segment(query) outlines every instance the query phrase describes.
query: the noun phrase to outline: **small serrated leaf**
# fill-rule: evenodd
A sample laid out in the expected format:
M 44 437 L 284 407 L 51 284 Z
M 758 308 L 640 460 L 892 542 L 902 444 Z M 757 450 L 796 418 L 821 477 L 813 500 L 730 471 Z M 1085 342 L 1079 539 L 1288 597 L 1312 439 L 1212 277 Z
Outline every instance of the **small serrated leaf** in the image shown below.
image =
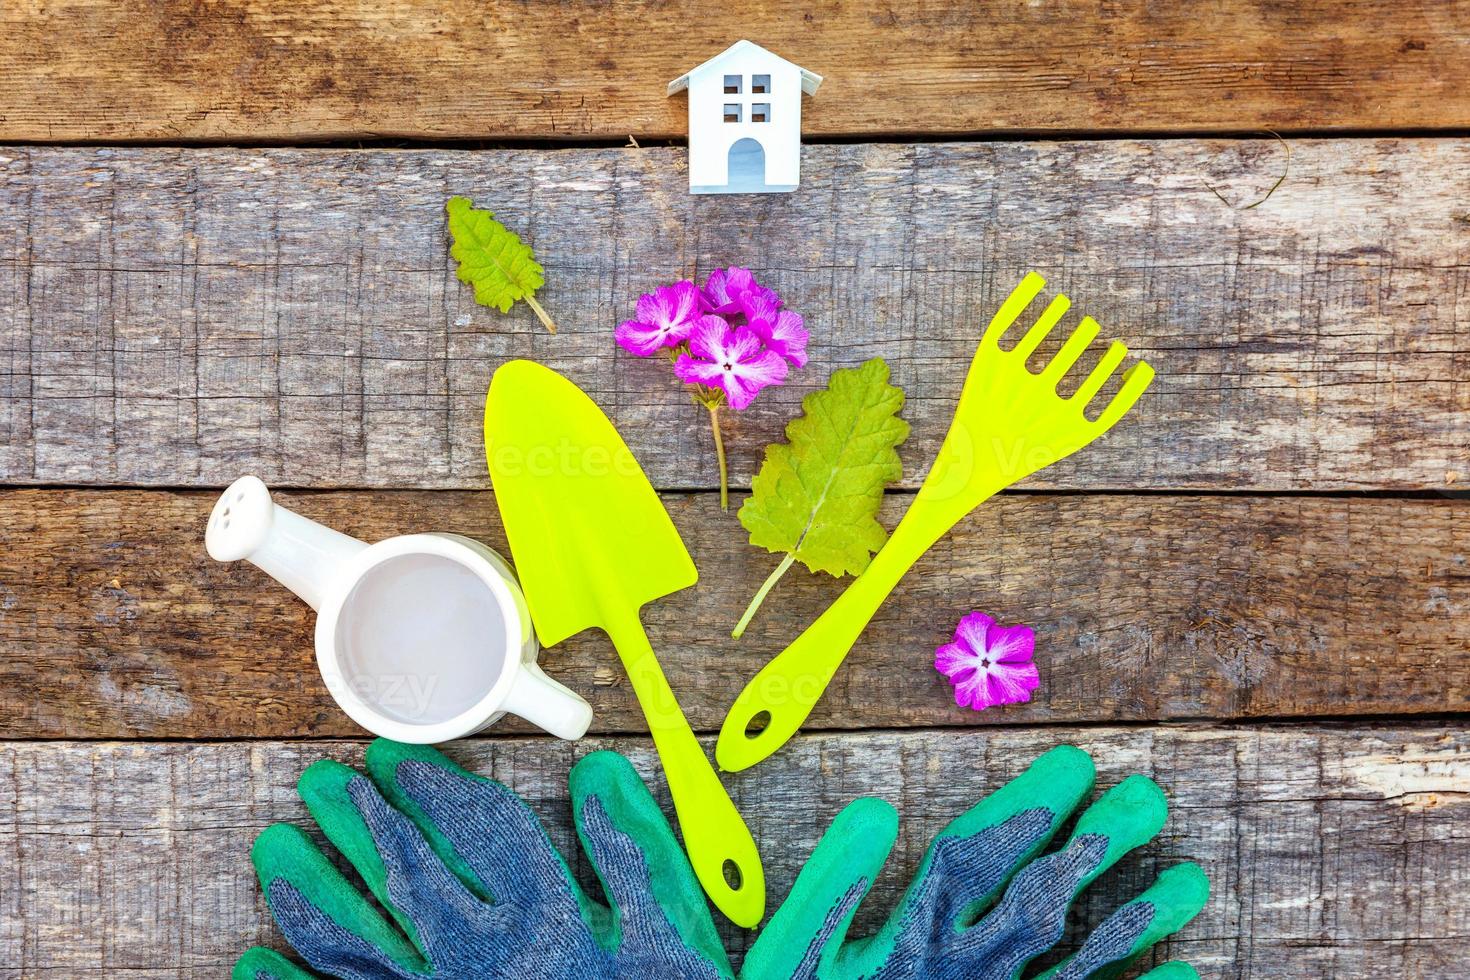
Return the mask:
M 535 258 L 532 249 L 495 219 L 491 211 L 474 208 L 469 199 L 457 195 L 446 203 L 449 229 L 453 242 L 451 254 L 458 264 L 456 275 L 459 281 L 472 285 L 477 303 L 507 312 L 516 301 L 524 300 L 553 334 L 556 326 L 534 298 L 534 294 L 544 283 L 544 271 Z
M 876 518 L 885 486 L 901 477 L 902 467 L 896 448 L 909 436 L 909 424 L 896 416 L 905 402 L 902 389 L 888 384 L 889 370 L 882 358 L 873 358 L 857 368 L 834 371 L 827 389 L 807 395 L 802 404 L 804 413 L 786 427 L 787 443 L 768 446 L 762 467 L 752 482 L 752 491 L 737 515 L 754 545 L 791 556 L 811 569 L 837 576 L 862 573 L 888 536 Z M 735 634 L 748 622 L 752 608 Z

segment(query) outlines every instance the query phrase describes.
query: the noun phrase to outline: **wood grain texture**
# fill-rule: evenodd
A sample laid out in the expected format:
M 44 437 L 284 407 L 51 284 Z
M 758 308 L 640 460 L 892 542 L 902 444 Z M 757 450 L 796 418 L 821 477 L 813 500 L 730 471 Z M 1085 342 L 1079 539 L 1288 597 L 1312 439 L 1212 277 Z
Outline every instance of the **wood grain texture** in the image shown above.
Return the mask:
M 878 615 L 810 718 L 813 729 L 1453 712 L 1470 705 L 1470 501 L 1007 495 L 989 502 L 920 563 Z M 146 491 L 12 491 L 0 495 L 0 733 L 6 737 L 171 738 L 354 736 L 361 732 L 336 708 L 315 671 L 311 609 L 251 566 L 216 564 L 203 553 L 202 532 L 214 496 Z M 794 569 L 739 642 L 727 633 L 776 559 L 747 545 L 733 515 L 720 515 L 714 494 L 665 496 L 703 577 L 698 587 L 645 609 L 644 621 L 692 724 L 715 732 L 737 690 L 834 599 L 842 583 Z M 977 713 L 954 706 L 949 687 L 932 668 L 932 650 L 971 608 L 1035 625 L 1042 682 L 1032 704 Z M 506 552 L 498 515 L 488 492 L 280 494 L 286 506 L 366 540 L 428 529 L 465 533 Z M 646 732 L 641 713 L 607 640 L 594 630 L 543 653 L 542 664 L 594 704 L 598 732 Z M 882 517 L 891 526 L 907 497 L 890 499 Z M 526 724 L 506 718 L 496 732 L 531 732 Z
M 1295 142 L 1290 179 L 1259 209 L 1231 210 L 1205 184 L 1244 202 L 1271 185 L 1284 162 L 1274 141 L 810 147 L 803 190 L 791 195 L 693 198 L 685 193 L 681 149 L 468 152 L 12 149 L 0 156 L 0 474 L 4 482 L 219 486 L 250 470 L 272 483 L 316 487 L 485 487 L 481 421 L 483 393 L 494 367 L 511 357 L 538 358 L 580 382 L 619 423 L 654 482 L 662 488 L 709 488 L 716 474 L 708 425 L 662 365 L 617 352 L 610 333 L 642 290 L 727 263 L 752 265 L 803 314 L 814 335 L 812 364 L 728 424 L 735 484 L 746 484 L 763 448 L 832 369 L 882 355 L 908 393 L 905 485 L 916 486 L 946 429 L 975 342 L 999 301 L 1031 266 L 1158 368 L 1159 380 L 1134 413 L 1100 443 L 1035 477 L 1032 487 L 1289 489 L 1442 487 L 1451 474 L 1470 474 L 1470 339 L 1464 330 L 1470 228 L 1462 195 L 1470 143 L 1459 139 Z M 564 327 L 551 338 L 522 307 L 506 315 L 479 307 L 453 276 L 444 236 L 443 201 L 462 191 L 533 240 L 549 277 L 540 297 Z
M 761 847 L 774 908 L 823 830 L 843 805 L 859 795 L 876 794 L 898 805 L 904 826 L 893 856 L 858 917 L 858 934 L 876 926 L 916 869 L 930 839 L 944 824 L 1056 744 L 1075 743 L 1094 754 L 1102 790 L 1133 771 L 1153 775 L 1169 794 L 1173 814 L 1162 835 L 1104 876 L 1075 906 L 1070 942 L 1152 881 L 1157 872 L 1184 859 L 1197 859 L 1211 876 L 1213 893 L 1205 912 L 1163 949 L 1213 978 L 1448 978 L 1460 975 L 1470 949 L 1470 913 L 1462 899 L 1470 851 L 1463 829 L 1470 803 L 1470 740 L 1462 730 L 1294 727 L 1236 732 L 1189 727 L 1148 730 L 1101 728 L 954 734 L 906 733 L 804 737 L 758 768 L 728 781 Z M 360 762 L 360 743 L 263 742 L 250 744 L 6 743 L 0 746 L 0 848 L 19 887 L 7 890 L 0 912 L 0 977 L 220 977 L 246 946 L 281 943 L 262 902 L 247 855 L 253 836 L 272 821 L 309 822 L 292 786 L 303 768 L 323 755 Z M 537 739 L 456 743 L 448 753 L 461 764 L 500 779 L 525 796 L 565 854 L 574 854 L 564 778 L 573 759 L 596 747 L 626 752 L 669 810 L 667 794 L 646 740 L 592 739 L 574 746 Z M 738 959 L 749 939 L 726 928 L 726 943 Z M 573 869 L 586 882 L 591 870 L 579 853 Z
M 650 2 L 526 4 L 338 0 L 328 3 L 256 0 L 203 5 L 182 0 L 35 0 L 5 5 L 0 21 L 0 140 L 300 140 L 371 137 L 537 139 L 681 137 L 687 132 L 685 99 L 665 97 L 666 82 L 746 36 L 828 79 L 803 111 L 807 136 L 1028 131 L 1222 130 L 1463 127 L 1470 114 L 1470 19 L 1463 4 L 1438 0 L 1312 0 L 1291 4 L 1228 0 L 1207 5 L 1065 2 L 1044 4 L 923 2 L 889 5 L 838 2 L 666 5 Z

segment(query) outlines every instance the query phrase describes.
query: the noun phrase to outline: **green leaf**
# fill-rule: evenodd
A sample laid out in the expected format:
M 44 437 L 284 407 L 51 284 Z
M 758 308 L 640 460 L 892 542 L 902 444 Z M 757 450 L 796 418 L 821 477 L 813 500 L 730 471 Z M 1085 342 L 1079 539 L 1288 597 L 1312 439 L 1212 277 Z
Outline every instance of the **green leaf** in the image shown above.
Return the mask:
M 449 231 L 453 241 L 451 256 L 458 261 L 457 276 L 459 280 L 473 286 L 477 303 L 507 312 L 516 301 L 525 300 L 550 332 L 556 333 L 556 325 L 534 298 L 534 294 L 544 283 L 544 271 L 535 259 L 532 249 L 495 219 L 491 211 L 474 208 L 469 199 L 457 195 L 446 203 Z
M 796 559 L 810 569 L 837 576 L 861 574 L 888 536 L 876 517 L 886 485 L 900 478 L 903 469 L 896 448 L 908 437 L 909 425 L 897 416 L 905 401 L 902 389 L 888 384 L 889 370 L 884 360 L 875 357 L 857 368 L 834 371 L 826 390 L 812 393 L 802 401 L 804 414 L 787 425 L 787 443 L 768 446 L 762 467 L 752 482 L 752 492 L 737 515 L 754 545 L 789 556 L 762 588 L 735 632 L 738 637 L 777 577 Z

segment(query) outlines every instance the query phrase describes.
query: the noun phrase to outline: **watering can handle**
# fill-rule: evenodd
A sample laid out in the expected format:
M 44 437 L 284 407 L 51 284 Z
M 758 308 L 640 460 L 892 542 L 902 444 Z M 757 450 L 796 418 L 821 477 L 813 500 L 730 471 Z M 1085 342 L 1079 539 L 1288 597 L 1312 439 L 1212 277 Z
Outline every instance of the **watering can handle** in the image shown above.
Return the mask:
M 606 627 L 644 712 L 668 782 L 685 847 L 696 876 L 712 903 L 737 925 L 753 929 L 765 913 L 765 882 L 758 849 L 751 833 L 689 725 L 661 669 L 635 610 L 630 617 L 623 617 Z
M 546 675 L 535 662 L 526 662 L 518 665 L 516 675 L 504 705 L 505 710 L 533 724 L 556 737 L 568 740 L 577 740 L 585 735 L 593 719 L 593 710 L 584 699 L 562 684 Z

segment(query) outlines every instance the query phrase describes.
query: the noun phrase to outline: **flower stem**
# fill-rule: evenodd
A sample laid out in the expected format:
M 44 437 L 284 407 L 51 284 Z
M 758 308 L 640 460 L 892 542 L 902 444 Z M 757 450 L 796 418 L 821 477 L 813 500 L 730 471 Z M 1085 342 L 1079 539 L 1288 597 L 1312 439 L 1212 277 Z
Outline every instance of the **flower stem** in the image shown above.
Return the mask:
M 710 414 L 712 431 L 716 448 L 720 475 L 720 504 L 722 511 L 728 511 L 728 486 L 727 463 L 720 426 L 719 411 L 720 406 L 717 402 L 707 405 Z
M 795 555 L 788 553 L 781 563 L 765 581 L 755 595 L 731 634 L 733 638 L 740 638 L 751 620 L 772 588 L 791 566 L 795 559 Z
M 544 308 L 540 305 L 530 293 L 526 293 L 524 297 L 525 301 L 531 308 L 536 315 L 551 334 L 557 334 L 557 329 L 556 325 Z

